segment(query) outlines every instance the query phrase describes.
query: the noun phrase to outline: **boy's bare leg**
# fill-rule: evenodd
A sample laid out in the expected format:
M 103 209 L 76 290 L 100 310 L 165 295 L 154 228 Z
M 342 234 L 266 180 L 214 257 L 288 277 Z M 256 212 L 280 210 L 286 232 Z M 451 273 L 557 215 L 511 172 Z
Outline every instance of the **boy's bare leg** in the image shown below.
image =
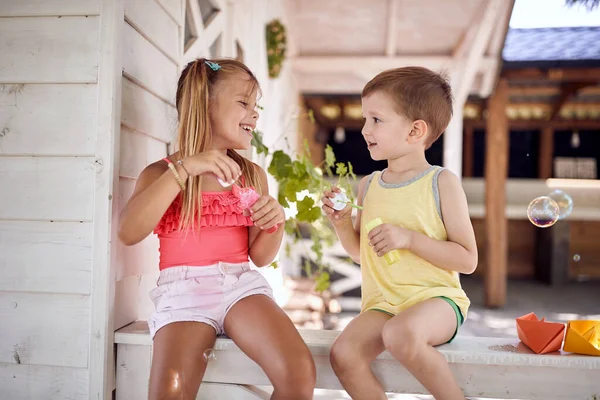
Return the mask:
M 330 356 L 332 366 L 343 387 L 354 400 L 371 400 L 388 399 L 381 385 L 370 369 L 371 362 L 375 360 L 377 356 L 385 350 L 382 338 L 383 327 L 390 320 L 391 316 L 379 311 L 366 311 L 351 321 L 333 344 Z
M 386 349 L 405 366 L 437 400 L 465 400 L 464 394 L 454 378 L 447 362 L 442 354 L 433 347 L 447 342 L 453 335 L 457 326 L 457 320 L 455 312 L 451 305 L 444 300 L 437 298 L 424 301 L 406 310 L 389 320 L 384 327 L 382 337 Z

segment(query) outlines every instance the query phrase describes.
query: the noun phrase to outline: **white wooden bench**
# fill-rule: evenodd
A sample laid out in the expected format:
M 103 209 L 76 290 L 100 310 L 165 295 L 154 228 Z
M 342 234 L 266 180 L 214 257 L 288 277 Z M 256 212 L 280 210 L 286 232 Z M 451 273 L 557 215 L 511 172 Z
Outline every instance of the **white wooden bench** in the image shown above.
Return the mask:
M 438 347 L 448 361 L 466 396 L 504 399 L 585 400 L 600 400 L 600 357 L 585 356 L 565 353 L 548 355 L 533 354 L 516 339 L 506 339 L 467 337 L 458 336 L 453 343 Z M 214 347 L 216 359 L 210 361 L 197 399 L 217 400 L 230 399 L 237 400 L 268 399 L 268 393 L 255 386 L 269 385 L 269 381 L 257 364 L 244 355 L 230 339 L 219 338 Z M 116 400 L 147 400 L 152 344 L 145 321 L 138 321 L 117 331 L 114 338 L 117 348 Z M 341 387 L 329 364 L 329 351 L 339 331 L 299 330 L 312 353 L 317 367 L 317 388 L 339 390 Z M 387 392 L 419 394 L 426 394 L 424 388 L 386 351 L 373 364 L 373 369 Z

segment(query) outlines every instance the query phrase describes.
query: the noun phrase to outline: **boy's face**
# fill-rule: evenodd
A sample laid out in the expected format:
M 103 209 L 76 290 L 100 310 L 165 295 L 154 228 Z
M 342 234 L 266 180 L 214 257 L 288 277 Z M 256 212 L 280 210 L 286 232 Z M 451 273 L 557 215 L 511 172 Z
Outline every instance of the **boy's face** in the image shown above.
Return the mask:
M 371 157 L 375 160 L 386 160 L 398 158 L 413 150 L 416 144 L 422 143 L 422 135 L 415 135 L 415 123 L 397 112 L 396 104 L 390 96 L 383 92 L 379 91 L 362 98 L 362 109 L 365 122 L 362 133 L 367 143 Z

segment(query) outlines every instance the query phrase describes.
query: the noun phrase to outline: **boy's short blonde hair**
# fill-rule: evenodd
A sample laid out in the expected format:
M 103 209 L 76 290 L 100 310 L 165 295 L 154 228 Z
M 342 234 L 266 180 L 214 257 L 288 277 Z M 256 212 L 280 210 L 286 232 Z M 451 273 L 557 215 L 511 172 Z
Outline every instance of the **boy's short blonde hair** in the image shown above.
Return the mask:
M 412 120 L 423 120 L 427 123 L 429 130 L 426 140 L 426 148 L 428 148 L 439 138 L 450 122 L 453 112 L 453 100 L 451 87 L 446 76 L 432 71 L 423 67 L 412 66 L 387 70 L 379 74 L 366 84 L 362 92 L 362 98 L 376 92 L 382 92 L 388 94 L 396 103 L 398 113 Z

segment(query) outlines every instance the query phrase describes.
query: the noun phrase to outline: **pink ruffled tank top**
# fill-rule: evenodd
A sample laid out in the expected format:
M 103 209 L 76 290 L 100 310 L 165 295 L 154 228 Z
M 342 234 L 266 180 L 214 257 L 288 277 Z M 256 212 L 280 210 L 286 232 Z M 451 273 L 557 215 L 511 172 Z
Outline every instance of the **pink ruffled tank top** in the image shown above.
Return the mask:
M 176 197 L 159 222 L 154 231 L 159 240 L 160 270 L 177 266 L 208 266 L 219 262 L 236 263 L 247 262 L 249 249 L 248 236 L 248 227 L 253 225 L 253 221 L 248 217 L 244 216 L 239 197 L 231 191 L 221 191 L 217 192 L 201 192 L 202 204 L 198 225 L 200 229 L 187 229 L 179 230 L 179 224 L 182 202 L 182 195 Z

